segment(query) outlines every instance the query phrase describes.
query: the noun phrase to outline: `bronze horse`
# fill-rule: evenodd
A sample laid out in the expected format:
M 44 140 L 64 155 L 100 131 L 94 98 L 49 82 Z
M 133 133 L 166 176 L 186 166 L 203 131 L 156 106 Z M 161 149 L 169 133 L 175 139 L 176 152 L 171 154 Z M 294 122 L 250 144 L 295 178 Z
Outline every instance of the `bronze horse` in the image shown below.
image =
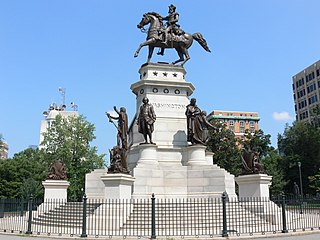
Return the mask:
M 148 31 L 147 38 L 145 42 L 141 43 L 139 47 L 135 53 L 134 57 L 137 57 L 142 47 L 147 46 L 148 44 L 149 49 L 148 58 L 147 62 L 150 62 L 153 52 L 155 47 L 159 47 L 162 49 L 162 53 L 159 54 L 163 55 L 164 48 L 175 48 L 179 56 L 179 59 L 171 63 L 174 64 L 181 62 L 182 67 L 190 58 L 188 51 L 188 49 L 192 44 L 194 38 L 207 52 L 211 52 L 206 42 L 201 33 L 197 33 L 190 35 L 192 34 L 181 32 L 183 33 L 179 35 L 171 36 L 168 40 L 168 46 L 162 42 L 161 34 L 159 33 L 163 32 L 163 28 L 162 17 L 158 14 L 153 12 L 149 12 L 144 14 L 142 20 L 137 26 L 139 29 L 143 29 L 144 26 L 150 23 L 150 26 Z

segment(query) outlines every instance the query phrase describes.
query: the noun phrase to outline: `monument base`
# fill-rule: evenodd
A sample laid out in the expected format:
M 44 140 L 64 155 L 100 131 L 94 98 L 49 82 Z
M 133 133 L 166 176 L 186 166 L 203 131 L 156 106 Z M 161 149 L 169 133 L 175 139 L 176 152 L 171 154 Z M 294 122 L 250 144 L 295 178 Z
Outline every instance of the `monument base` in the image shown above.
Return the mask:
M 106 169 L 96 169 L 90 173 L 86 174 L 85 185 L 85 192 L 87 196 L 88 199 L 104 199 L 105 195 L 105 184 L 101 181 L 101 177 L 107 174 L 108 170 Z
M 130 175 L 126 174 L 119 173 L 117 174 L 108 174 L 101 176 L 101 179 L 105 186 L 105 193 L 104 198 L 107 199 L 131 199 L 132 189 L 132 184 L 134 183 L 135 179 L 135 178 Z
M 277 224 L 277 220 L 282 218 L 275 213 L 271 214 L 270 209 L 278 208 L 278 206 L 269 199 L 269 188 L 271 184 L 272 177 L 265 174 L 252 174 L 248 175 L 243 175 L 235 178 L 236 181 L 239 187 L 239 199 L 242 203 L 242 206 L 247 209 L 263 218 L 267 221 L 273 224 Z M 254 202 L 254 204 L 251 203 Z
M 235 180 L 239 187 L 239 198 L 250 198 L 254 197 L 259 198 L 269 198 L 269 188 L 271 184 L 272 177 L 267 175 L 268 174 L 251 174 L 249 175 L 242 175 L 235 178 Z
M 133 184 L 133 191 L 132 198 L 150 198 L 153 192 L 157 198 L 181 198 L 204 197 L 212 197 L 221 198 L 221 194 L 226 191 L 230 198 L 236 199 L 234 176 L 223 169 L 214 164 L 212 158 L 213 153 L 207 152 L 205 146 L 199 144 L 186 147 L 167 148 L 155 145 L 140 145 L 132 147 L 128 155 L 128 163 L 136 162 L 132 170 L 132 174 L 136 180 Z
M 44 187 L 45 188 L 44 199 L 45 203 L 47 201 L 57 200 L 62 201 L 67 201 L 67 190 L 69 186 L 69 182 L 65 180 L 46 180 L 42 182 L 42 184 Z

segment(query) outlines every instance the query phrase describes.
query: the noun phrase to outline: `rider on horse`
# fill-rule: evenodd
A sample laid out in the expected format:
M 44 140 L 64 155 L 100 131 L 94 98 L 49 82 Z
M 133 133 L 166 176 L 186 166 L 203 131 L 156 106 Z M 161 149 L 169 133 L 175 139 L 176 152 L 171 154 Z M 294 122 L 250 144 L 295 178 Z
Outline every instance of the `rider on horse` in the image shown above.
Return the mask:
M 161 18 L 164 20 L 167 20 L 167 29 L 166 27 L 163 31 L 163 43 L 167 45 L 168 45 L 168 37 L 169 33 L 179 34 L 177 33 L 181 32 L 180 27 L 180 25 L 178 24 L 177 23 L 179 19 L 179 13 L 176 12 L 176 8 L 175 6 L 171 4 L 169 7 L 169 15 L 165 17 Z

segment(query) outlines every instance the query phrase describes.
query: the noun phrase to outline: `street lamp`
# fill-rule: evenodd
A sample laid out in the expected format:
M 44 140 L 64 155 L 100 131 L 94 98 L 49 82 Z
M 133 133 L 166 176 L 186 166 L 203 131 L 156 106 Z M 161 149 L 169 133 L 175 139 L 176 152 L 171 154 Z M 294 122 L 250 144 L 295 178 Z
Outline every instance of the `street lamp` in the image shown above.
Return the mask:
M 299 160 L 298 164 L 299 172 L 300 186 L 301 201 L 300 205 L 301 203 L 300 214 L 304 213 L 302 211 L 303 196 L 303 194 L 302 182 L 301 169 L 301 163 Z

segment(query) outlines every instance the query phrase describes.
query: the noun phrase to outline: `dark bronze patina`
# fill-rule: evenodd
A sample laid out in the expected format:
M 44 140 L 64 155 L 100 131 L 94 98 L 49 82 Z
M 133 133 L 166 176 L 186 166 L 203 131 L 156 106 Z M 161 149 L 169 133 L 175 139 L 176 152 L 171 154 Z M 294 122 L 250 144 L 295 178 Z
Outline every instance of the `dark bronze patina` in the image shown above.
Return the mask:
M 60 160 L 55 160 L 51 165 L 49 171 L 47 179 L 50 180 L 66 180 L 67 178 L 66 170 L 65 168 L 65 164 Z
M 215 127 L 206 119 L 207 115 L 206 111 L 201 111 L 201 110 L 196 104 L 196 99 L 192 98 L 189 105 L 187 105 L 185 114 L 187 117 L 187 141 L 191 142 L 194 146 L 194 144 L 199 144 L 206 145 L 209 139 L 209 128 L 215 129 Z
M 118 146 L 114 146 L 113 149 L 109 150 L 110 156 L 110 166 L 108 169 L 108 173 L 122 173 L 129 174 L 129 172 L 127 164 L 127 151 L 125 148 L 121 148 Z
M 242 170 L 241 175 L 256 174 L 260 174 L 265 173 L 263 164 L 261 163 L 260 162 L 260 155 L 258 152 L 243 148 L 241 154 L 242 166 Z
M 203 37 L 201 33 L 197 33 L 191 34 L 184 32 L 177 23 L 179 19 L 179 15 L 176 11 L 176 7 L 171 4 L 169 7 L 169 15 L 163 18 L 160 14 L 153 12 L 149 12 L 144 14 L 142 20 L 137 26 L 140 29 L 146 31 L 143 27 L 148 24 L 150 24 L 149 30 L 147 32 L 147 37 L 146 41 L 140 44 L 139 47 L 135 53 L 134 57 L 137 57 L 142 47 L 147 46 L 149 47 L 148 59 L 147 62 L 150 62 L 155 47 L 161 48 L 161 51 L 157 54 L 164 55 L 164 48 L 174 48 L 177 52 L 179 56 L 179 59 L 171 63 L 174 64 L 181 62 L 182 67 L 190 58 L 188 51 L 188 48 L 193 44 L 193 39 L 197 41 L 207 52 L 211 52 L 208 46 L 206 41 Z M 167 20 L 166 26 L 163 25 L 163 20 Z
M 118 129 L 117 140 L 117 146 L 120 148 L 128 149 L 128 144 L 127 140 L 128 132 L 128 117 L 126 111 L 127 110 L 123 107 L 120 108 L 120 112 L 114 105 L 114 109 L 118 116 L 116 117 L 111 116 L 109 113 L 106 113 L 108 118 L 109 118 L 109 122 L 111 122 L 113 123 L 112 119 L 117 120 L 118 122 L 117 131 Z
M 154 144 L 152 140 L 152 133 L 154 130 L 154 122 L 156 121 L 156 117 L 153 106 L 150 104 L 149 103 L 149 99 L 146 97 L 143 98 L 143 103 L 140 108 L 138 118 L 137 116 L 138 132 L 144 135 L 145 142 L 140 144 L 147 144 L 148 142 L 148 137 L 151 144 Z
M 110 166 L 108 169 L 108 173 L 123 173 L 128 174 L 129 172 L 127 164 L 128 139 L 128 118 L 125 107 L 121 107 L 119 111 L 115 105 L 114 107 L 114 111 L 119 115 L 115 117 L 110 115 L 111 114 L 107 113 L 106 114 L 109 119 L 109 122 L 113 123 L 116 127 L 118 131 L 117 136 L 117 146 L 114 146 L 110 151 L 109 149 L 110 155 Z M 117 126 L 113 121 L 113 120 L 117 120 Z

